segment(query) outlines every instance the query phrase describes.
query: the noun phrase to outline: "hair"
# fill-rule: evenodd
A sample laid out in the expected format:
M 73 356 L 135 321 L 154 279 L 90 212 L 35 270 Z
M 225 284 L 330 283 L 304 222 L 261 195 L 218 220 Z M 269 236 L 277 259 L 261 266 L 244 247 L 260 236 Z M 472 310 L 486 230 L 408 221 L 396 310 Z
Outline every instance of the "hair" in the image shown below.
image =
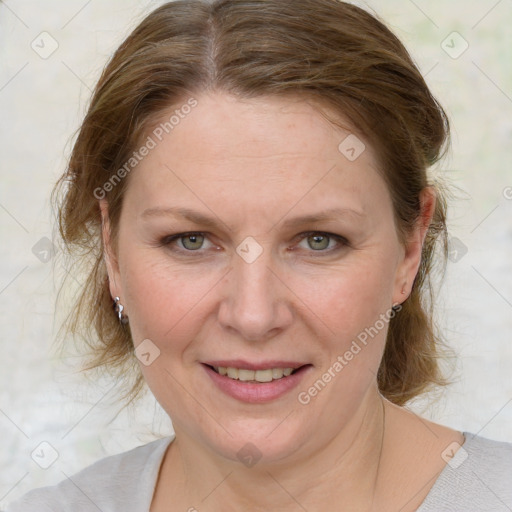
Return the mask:
M 103 70 L 74 143 L 67 170 L 54 187 L 53 198 L 58 214 L 58 224 L 67 254 L 75 264 L 81 261 L 88 276 L 65 326 L 67 331 L 87 344 L 90 357 L 88 368 L 105 368 L 125 384 L 132 400 L 142 391 L 143 381 L 134 353 L 129 326 L 121 325 L 113 309 L 103 251 L 98 191 L 108 200 L 112 242 L 114 247 L 127 179 L 120 179 L 120 170 L 165 111 L 195 95 L 215 90 L 241 98 L 295 95 L 324 106 L 329 113 L 339 114 L 372 144 L 379 162 L 379 167 L 391 195 L 397 232 L 403 244 L 421 216 L 420 192 L 430 186 L 437 192 L 435 211 L 424 242 L 421 264 L 410 293 L 399 312 L 390 320 L 384 353 L 377 377 L 380 394 L 399 406 L 432 387 L 445 383 L 439 368 L 441 339 L 434 324 L 432 274 L 434 262 L 441 261 L 445 270 L 447 251 L 446 202 L 441 185 L 429 181 L 427 170 L 445 154 L 449 139 L 449 123 L 445 113 L 430 91 L 406 49 L 395 35 L 373 15 L 356 6 L 336 0 L 179 0 L 166 3 L 149 14 L 122 43 Z

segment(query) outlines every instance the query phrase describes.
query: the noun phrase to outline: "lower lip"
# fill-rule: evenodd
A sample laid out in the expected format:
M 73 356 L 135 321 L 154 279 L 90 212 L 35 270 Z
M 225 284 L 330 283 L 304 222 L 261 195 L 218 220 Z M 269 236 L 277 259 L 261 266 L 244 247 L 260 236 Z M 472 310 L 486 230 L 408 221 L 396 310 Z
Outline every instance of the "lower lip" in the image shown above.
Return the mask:
M 285 377 L 265 383 L 258 383 L 236 380 L 219 374 L 208 366 L 203 364 L 202 366 L 213 381 L 221 391 L 230 396 L 243 402 L 256 403 L 262 403 L 271 401 L 279 398 L 289 392 L 299 384 L 305 374 L 311 368 L 311 364 L 302 367 L 296 372 L 287 377 Z

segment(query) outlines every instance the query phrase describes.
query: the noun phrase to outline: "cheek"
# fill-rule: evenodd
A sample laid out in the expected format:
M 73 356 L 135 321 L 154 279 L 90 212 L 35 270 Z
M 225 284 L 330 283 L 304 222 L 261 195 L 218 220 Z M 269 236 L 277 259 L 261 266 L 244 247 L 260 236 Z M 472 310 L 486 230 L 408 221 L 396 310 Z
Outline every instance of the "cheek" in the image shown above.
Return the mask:
M 308 385 L 314 386 L 319 375 L 329 381 L 329 391 L 322 394 L 321 402 L 328 403 L 335 395 L 338 402 L 346 404 L 358 402 L 375 379 L 383 354 L 390 317 L 394 316 L 391 309 L 391 298 L 393 287 L 393 271 L 391 259 L 368 254 L 364 257 L 360 255 L 342 268 L 326 273 L 319 273 L 315 276 L 303 276 L 302 281 L 305 301 L 316 318 L 317 332 L 324 331 L 327 337 L 323 343 L 324 356 L 318 373 Z M 307 288 L 310 294 L 304 293 Z
M 189 342 L 201 328 L 201 318 L 202 308 L 207 301 L 202 302 L 206 296 L 214 290 L 218 278 L 215 273 L 204 270 L 198 271 L 172 265 L 162 256 L 155 257 L 155 252 L 133 248 L 125 252 L 126 256 L 121 267 L 123 286 L 133 339 L 135 345 L 148 338 L 156 343 L 160 349 L 176 351 L 183 349 L 183 345 Z
M 393 289 L 393 269 L 383 259 L 368 257 L 361 258 L 335 270 L 317 272 L 312 275 L 304 275 L 295 278 L 297 294 L 311 310 L 313 314 L 319 318 L 331 332 L 340 335 L 342 339 L 346 339 L 346 335 L 356 335 L 355 330 L 360 330 L 374 323 L 380 315 L 391 309 L 391 300 Z

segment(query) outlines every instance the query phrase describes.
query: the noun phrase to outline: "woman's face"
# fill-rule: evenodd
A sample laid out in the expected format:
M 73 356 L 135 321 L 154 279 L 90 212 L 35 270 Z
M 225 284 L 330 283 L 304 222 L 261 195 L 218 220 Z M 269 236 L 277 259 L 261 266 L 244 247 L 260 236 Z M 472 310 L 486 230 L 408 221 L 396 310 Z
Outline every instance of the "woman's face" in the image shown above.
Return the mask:
M 216 453 L 234 460 L 252 449 L 268 461 L 277 461 L 329 441 L 365 409 L 377 395 L 376 378 L 393 303 L 403 302 L 402 286 L 411 283 L 418 266 L 418 250 L 405 251 L 398 241 L 389 191 L 378 173 L 371 146 L 329 123 L 312 105 L 302 100 L 270 98 L 240 101 L 222 93 L 196 96 L 197 103 L 161 141 L 150 132 L 156 144 L 130 174 L 120 221 L 117 260 L 110 258 L 109 269 L 112 293 L 122 298 L 145 379 L 157 399 L 171 417 L 178 436 L 183 433 Z M 231 367 L 227 376 L 224 371 L 214 367 Z

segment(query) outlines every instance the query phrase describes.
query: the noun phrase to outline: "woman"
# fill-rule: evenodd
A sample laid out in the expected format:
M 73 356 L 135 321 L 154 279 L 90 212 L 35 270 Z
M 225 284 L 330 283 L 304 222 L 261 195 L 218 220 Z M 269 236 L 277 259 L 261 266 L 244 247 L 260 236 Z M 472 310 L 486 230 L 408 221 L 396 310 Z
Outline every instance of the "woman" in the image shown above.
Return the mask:
M 512 506 L 512 446 L 422 420 L 401 406 L 430 387 L 444 383 L 437 366 L 439 344 L 427 299 L 436 246 L 446 247 L 445 204 L 441 190 L 428 179 L 427 170 L 445 151 L 449 123 L 402 44 L 380 21 L 358 7 L 334 0 L 185 1 L 167 3 L 150 14 L 121 45 L 102 75 L 74 147 L 67 173 L 61 180 L 60 227 L 65 242 L 84 257 L 94 256 L 88 281 L 75 311 L 74 333 L 93 325 L 98 339 L 95 364 L 134 373 L 133 397 L 145 382 L 172 420 L 176 435 L 103 460 L 53 487 L 33 491 L 11 506 L 8 511 L 57 510 L 190 511 L 251 510 L 341 510 L 370 511 L 509 510 Z

